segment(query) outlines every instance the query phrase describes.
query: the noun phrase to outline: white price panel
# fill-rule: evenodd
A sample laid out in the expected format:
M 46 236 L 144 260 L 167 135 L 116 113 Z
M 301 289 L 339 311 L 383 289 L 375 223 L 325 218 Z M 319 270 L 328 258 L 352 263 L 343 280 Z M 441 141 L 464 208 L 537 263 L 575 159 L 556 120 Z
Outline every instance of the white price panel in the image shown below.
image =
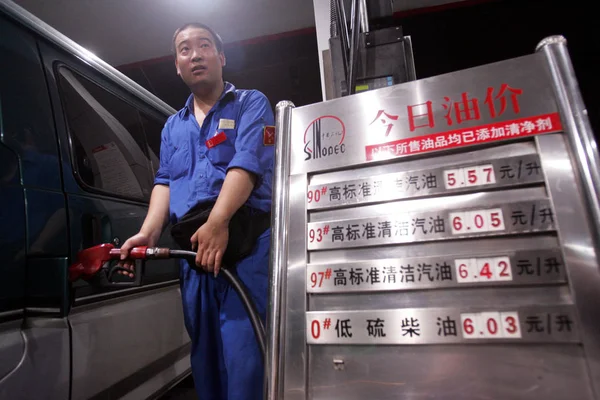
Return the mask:
M 508 338 L 522 338 L 521 331 L 519 321 L 518 312 L 501 312 L 500 317 L 502 322 L 503 332 L 502 330 L 503 337 Z
M 480 337 L 479 316 L 478 314 L 471 314 L 465 313 L 467 314 L 461 314 L 461 323 L 463 335 L 463 339 L 475 339 Z
M 479 315 L 479 325 L 480 329 L 479 333 L 485 338 L 491 338 L 491 339 L 503 337 L 501 326 L 501 318 L 499 312 L 484 312 Z
M 499 281 L 512 281 L 513 279 L 511 266 L 509 257 L 497 257 L 493 259 L 492 265 L 494 277 L 494 280 Z
M 479 258 L 457 259 L 454 260 L 456 278 L 458 283 L 463 283 L 509 281 L 513 280 L 510 259 L 507 255 L 500 257 L 491 257 Z
M 489 164 L 484 165 L 466 167 L 455 169 L 444 170 L 443 176 L 444 176 L 445 189 L 453 189 L 486 185 L 495 184 L 496 182 L 496 177 L 494 171 L 493 165 Z
M 445 188 L 448 189 L 452 189 L 465 187 L 464 173 L 463 169 L 452 169 L 448 170 L 445 170 L 443 174 L 444 178 Z
M 503 216 L 502 209 L 498 208 L 493 209 L 468 211 L 464 212 L 449 213 L 452 234 L 463 234 L 487 232 L 502 231 L 506 230 Z
M 453 262 L 455 262 L 455 275 L 458 283 L 470 283 L 475 281 L 476 271 L 474 265 L 476 259 L 472 258 L 473 259 L 457 259 Z
M 466 339 L 518 339 L 522 337 L 518 313 L 515 311 L 504 312 L 490 311 L 489 312 L 473 313 L 465 313 L 461 314 L 462 337 Z
M 487 224 L 488 231 L 502 231 L 506 230 L 503 216 L 502 209 L 498 208 L 493 209 L 486 210 L 488 218 L 488 226 Z
M 487 282 L 491 282 L 496 280 L 495 277 L 493 265 L 494 261 L 492 258 L 477 258 L 476 261 L 476 269 L 474 277 L 477 280 Z

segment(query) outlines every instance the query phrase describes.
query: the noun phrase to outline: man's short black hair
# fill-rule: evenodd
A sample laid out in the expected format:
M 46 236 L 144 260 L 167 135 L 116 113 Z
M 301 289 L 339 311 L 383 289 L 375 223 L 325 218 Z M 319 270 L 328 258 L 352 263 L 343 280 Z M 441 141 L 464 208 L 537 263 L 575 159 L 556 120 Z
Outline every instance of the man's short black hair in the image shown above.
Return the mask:
M 172 43 L 172 50 L 174 54 L 177 54 L 177 50 L 175 46 L 176 37 L 177 37 L 179 33 L 186 29 L 191 28 L 198 28 L 203 29 L 207 31 L 212 35 L 214 39 L 214 43 L 216 48 L 219 53 L 223 52 L 223 42 L 220 36 L 210 27 L 208 25 L 196 22 L 187 23 L 182 26 L 176 30 L 173 36 Z

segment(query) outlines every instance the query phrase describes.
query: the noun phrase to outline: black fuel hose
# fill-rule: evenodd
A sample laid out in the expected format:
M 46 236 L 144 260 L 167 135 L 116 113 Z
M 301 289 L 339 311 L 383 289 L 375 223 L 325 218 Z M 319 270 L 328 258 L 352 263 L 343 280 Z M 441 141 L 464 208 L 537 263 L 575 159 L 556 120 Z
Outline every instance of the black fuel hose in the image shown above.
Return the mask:
M 257 310 L 256 306 L 249 293 L 248 290 L 240 280 L 231 271 L 226 268 L 221 268 L 220 273 L 222 273 L 225 279 L 228 281 L 239 296 L 250 319 L 258 343 L 263 357 L 264 362 L 266 359 L 266 333 L 264 325 Z M 184 250 L 170 249 L 168 254 L 172 258 L 181 258 L 186 259 L 193 264 L 195 260 L 197 253 L 193 251 Z

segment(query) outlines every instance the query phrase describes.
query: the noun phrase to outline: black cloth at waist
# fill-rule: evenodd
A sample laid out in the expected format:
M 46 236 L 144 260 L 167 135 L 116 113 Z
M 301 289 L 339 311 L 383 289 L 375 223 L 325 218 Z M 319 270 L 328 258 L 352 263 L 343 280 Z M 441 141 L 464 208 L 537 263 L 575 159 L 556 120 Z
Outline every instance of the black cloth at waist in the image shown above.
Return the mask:
M 234 267 L 236 263 L 249 255 L 254 247 L 260 235 L 270 226 L 271 216 L 271 212 L 263 212 L 244 205 L 233 215 L 229 223 L 229 235 L 228 244 L 223 258 L 223 262 L 226 266 Z M 176 223 L 171 227 L 171 235 L 177 244 L 184 250 L 192 250 L 190 239 L 195 232 L 206 222 L 214 206 L 215 202 L 211 202 L 199 203 L 191 209 Z

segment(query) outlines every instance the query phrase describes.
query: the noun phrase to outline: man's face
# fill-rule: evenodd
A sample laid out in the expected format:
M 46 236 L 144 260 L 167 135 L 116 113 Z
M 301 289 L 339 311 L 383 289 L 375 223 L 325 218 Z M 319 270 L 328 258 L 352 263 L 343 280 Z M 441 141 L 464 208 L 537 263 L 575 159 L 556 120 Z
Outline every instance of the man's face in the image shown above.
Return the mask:
M 190 27 L 180 32 L 175 39 L 176 61 L 177 72 L 186 84 L 191 88 L 204 85 L 211 86 L 222 80 L 222 69 L 225 64 L 225 59 L 223 53 L 218 51 L 216 47 L 214 38 L 209 31 L 200 28 Z

